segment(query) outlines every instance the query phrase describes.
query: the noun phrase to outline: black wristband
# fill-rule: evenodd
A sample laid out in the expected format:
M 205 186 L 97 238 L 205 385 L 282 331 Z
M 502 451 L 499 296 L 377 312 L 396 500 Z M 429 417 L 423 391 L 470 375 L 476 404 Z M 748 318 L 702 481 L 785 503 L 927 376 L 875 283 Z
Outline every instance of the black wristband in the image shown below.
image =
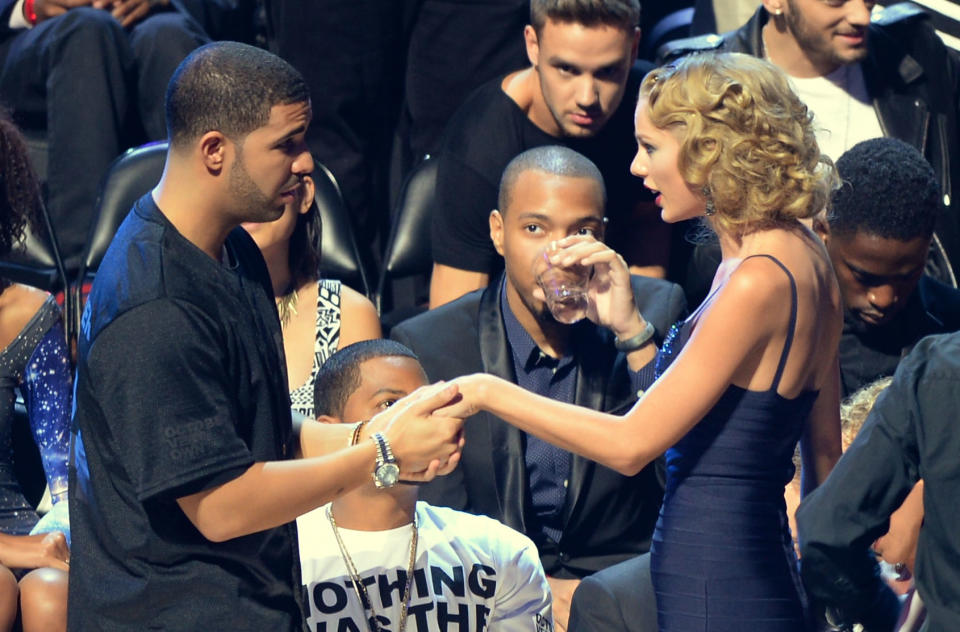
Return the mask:
M 646 320 L 646 326 L 641 332 L 625 340 L 621 340 L 615 337 L 615 348 L 619 351 L 627 353 L 638 349 L 644 346 L 653 338 L 655 331 L 654 325 Z

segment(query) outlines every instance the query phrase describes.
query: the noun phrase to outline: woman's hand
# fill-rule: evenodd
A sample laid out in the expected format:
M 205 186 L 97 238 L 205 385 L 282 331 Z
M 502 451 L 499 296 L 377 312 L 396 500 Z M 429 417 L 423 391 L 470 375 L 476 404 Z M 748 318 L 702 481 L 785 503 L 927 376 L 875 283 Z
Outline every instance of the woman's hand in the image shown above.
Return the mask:
M 17 536 L 4 534 L 0 541 L 0 563 L 10 568 L 34 569 L 48 567 L 68 571 L 70 553 L 66 542 L 66 538 L 62 532 L 55 531 L 44 534 Z
M 495 397 L 498 390 L 508 383 L 494 376 L 482 372 L 456 378 L 451 383 L 458 388 L 458 395 L 447 405 L 435 411 L 436 415 L 445 415 L 465 419 L 486 409 L 486 402 L 490 401 L 489 397 Z
M 624 258 L 604 243 L 589 236 L 574 235 L 558 241 L 556 250 L 551 252 L 551 264 L 567 267 L 577 264 L 594 269 L 588 287 L 588 303 L 587 318 L 599 325 L 608 328 L 622 341 L 642 332 L 646 324 L 638 313 L 630 280 L 630 273 Z
M 401 477 L 405 480 L 421 482 L 432 480 L 436 475 L 449 473 L 459 461 L 462 439 L 461 435 L 462 419 L 456 415 L 434 412 L 452 401 L 459 394 L 456 385 L 442 382 L 417 389 L 371 420 L 366 430 L 371 435 L 376 432 L 384 433 L 401 469 Z

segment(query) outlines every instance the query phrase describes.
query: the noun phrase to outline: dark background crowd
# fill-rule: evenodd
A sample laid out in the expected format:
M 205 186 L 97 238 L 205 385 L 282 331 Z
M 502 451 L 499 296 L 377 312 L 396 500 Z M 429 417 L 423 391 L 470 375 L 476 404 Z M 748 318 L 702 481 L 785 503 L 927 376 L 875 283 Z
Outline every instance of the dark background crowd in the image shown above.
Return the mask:
M 511 245 L 500 176 L 512 158 L 530 148 L 562 144 L 596 162 L 606 190 L 596 218 L 569 231 L 603 236 L 633 274 L 634 302 L 661 343 L 672 324 L 707 297 L 720 252 L 694 222 L 661 223 L 655 198 L 629 170 L 635 153 L 634 110 L 640 79 L 653 68 L 700 51 L 729 51 L 764 57 L 788 73 L 815 116 L 821 147 L 832 147 L 842 183 L 833 196 L 833 209 L 811 221 L 836 271 L 844 301 L 844 328 L 838 349 L 844 398 L 892 374 L 923 337 L 960 331 L 960 217 L 952 184 L 960 182 L 960 3 L 879 3 L 847 0 L 863 14 L 843 19 L 870 34 L 863 56 L 853 59 L 819 57 L 815 30 L 819 0 L 786 0 L 786 19 L 774 1 L 643 2 L 638 40 L 624 40 L 630 53 L 600 69 L 577 67 L 576 44 L 544 38 L 543 24 L 530 27 L 530 0 L 0 0 L 0 102 L 6 110 L 3 181 L 10 221 L 1 244 L 0 340 L 11 355 L 9 412 L 0 429 L 10 494 L 0 497 L 10 518 L 0 531 L 30 540 L 0 542 L 1 579 L 22 596 L 0 606 L 0 629 L 52 630 L 62 626 L 68 551 L 61 514 L 40 518 L 33 510 L 47 482 L 55 509 L 66 492 L 56 473 L 69 426 L 67 366 L 73 361 L 83 302 L 109 239 L 132 202 L 158 182 L 163 158 L 167 133 L 163 102 L 171 74 L 190 52 L 209 41 L 240 41 L 269 50 L 300 71 L 310 89 L 311 118 L 305 141 L 314 162 L 277 224 L 247 227 L 264 256 L 279 310 L 293 408 L 313 418 L 314 382 L 322 362 L 350 342 L 391 335 L 414 350 L 429 381 L 486 371 L 553 399 L 613 412 L 626 410 L 648 386 L 622 355 L 633 350 L 612 320 L 595 327 L 542 327 L 514 318 L 504 309 L 521 257 Z M 423 487 L 420 497 L 436 505 L 489 515 L 534 541 L 553 596 L 554 625 L 560 630 L 655 630 L 653 596 L 631 587 L 649 584 L 648 552 L 663 492 L 662 461 L 627 477 L 510 429 L 494 416 L 480 415 L 467 429 L 467 446 L 459 471 Z M 892 536 L 881 556 L 910 597 L 922 503 L 901 539 Z M 589 95 L 563 94 L 545 72 L 594 76 Z M 27 394 L 39 360 L 51 362 L 58 380 L 42 396 Z M 54 305 L 39 294 L 18 295 L 19 282 L 57 294 L 64 320 L 45 315 Z M 848 560 L 863 585 L 877 566 Z M 909 474 L 895 479 L 903 493 L 915 487 Z M 766 24 L 778 25 L 777 38 L 761 35 Z M 564 123 L 568 104 L 577 104 L 573 123 Z M 911 360 L 910 371 L 926 371 L 923 360 Z M 808 559 L 830 558 L 827 545 Z M 850 492 L 868 495 L 870 480 Z M 40 464 L 19 455 L 40 452 Z M 875 450 L 889 448 L 869 433 Z M 853 457 L 870 464 L 863 447 Z M 13 428 L 26 418 L 31 432 Z M 871 608 L 857 601 L 856 617 Z

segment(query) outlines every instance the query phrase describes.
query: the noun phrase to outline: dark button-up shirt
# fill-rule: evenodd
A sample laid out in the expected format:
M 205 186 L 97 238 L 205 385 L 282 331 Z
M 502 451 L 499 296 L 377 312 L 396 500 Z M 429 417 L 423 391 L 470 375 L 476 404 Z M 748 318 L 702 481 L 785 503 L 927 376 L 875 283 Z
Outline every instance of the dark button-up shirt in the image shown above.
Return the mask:
M 587 320 L 571 325 L 571 342 L 564 357 L 555 358 L 541 350 L 513 313 L 506 298 L 506 283 L 500 297 L 506 335 L 511 351 L 517 384 L 526 390 L 561 402 L 575 403 L 577 376 L 578 331 L 595 325 Z M 563 527 L 563 513 L 571 464 L 571 454 L 531 435 L 526 435 L 525 462 L 531 499 L 542 532 L 555 542 L 559 542 Z M 630 370 L 631 383 L 635 392 L 641 392 L 641 375 Z
M 927 337 L 898 366 L 892 384 L 878 399 L 861 432 L 825 482 L 801 504 L 797 516 L 801 548 L 801 565 L 804 582 L 812 595 L 843 610 L 857 621 L 876 617 L 885 591 L 876 572 L 876 562 L 867 551 L 875 539 L 886 531 L 890 514 L 900 505 L 918 479 L 924 479 L 924 521 L 919 535 L 915 569 L 917 589 L 927 607 L 930 632 L 960 629 L 960 531 L 955 523 L 960 487 L 960 333 Z

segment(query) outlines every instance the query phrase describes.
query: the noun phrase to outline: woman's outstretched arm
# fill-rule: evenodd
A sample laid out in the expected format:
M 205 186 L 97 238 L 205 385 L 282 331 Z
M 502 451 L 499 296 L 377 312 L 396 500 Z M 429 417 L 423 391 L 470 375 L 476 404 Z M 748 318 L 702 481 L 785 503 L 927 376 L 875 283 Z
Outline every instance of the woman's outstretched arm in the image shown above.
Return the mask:
M 770 261 L 753 258 L 740 266 L 701 317 L 688 343 L 669 369 L 623 418 L 560 402 L 533 394 L 513 384 L 485 374 L 477 374 L 456 380 L 463 398 L 459 403 L 437 412 L 467 417 L 482 408 L 524 431 L 628 475 L 636 473 L 686 434 L 712 407 L 732 383 L 756 389 L 754 381 L 768 385 L 775 371 L 789 317 L 790 291 L 788 278 Z

